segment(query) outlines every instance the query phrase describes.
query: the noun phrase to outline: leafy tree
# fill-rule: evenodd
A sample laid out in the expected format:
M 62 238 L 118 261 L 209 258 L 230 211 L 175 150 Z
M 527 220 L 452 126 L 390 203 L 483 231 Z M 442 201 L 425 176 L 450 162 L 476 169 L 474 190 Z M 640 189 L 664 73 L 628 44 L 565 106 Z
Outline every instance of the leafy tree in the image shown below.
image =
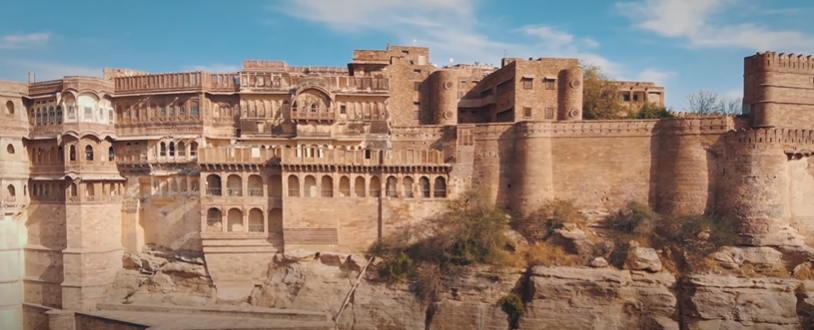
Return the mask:
M 718 93 L 708 90 L 701 90 L 687 95 L 688 108 L 687 112 L 699 114 L 713 114 L 736 115 L 742 114 L 742 98 L 727 98 L 721 97 Z
M 580 67 L 584 70 L 583 87 L 583 117 L 586 119 L 617 119 L 626 117 L 628 110 L 619 100 L 619 89 L 617 85 L 612 82 L 600 67 L 584 62 L 580 62 Z
M 674 118 L 672 111 L 666 107 L 657 105 L 649 102 L 645 102 L 641 104 L 638 113 L 632 114 L 635 119 L 659 119 Z

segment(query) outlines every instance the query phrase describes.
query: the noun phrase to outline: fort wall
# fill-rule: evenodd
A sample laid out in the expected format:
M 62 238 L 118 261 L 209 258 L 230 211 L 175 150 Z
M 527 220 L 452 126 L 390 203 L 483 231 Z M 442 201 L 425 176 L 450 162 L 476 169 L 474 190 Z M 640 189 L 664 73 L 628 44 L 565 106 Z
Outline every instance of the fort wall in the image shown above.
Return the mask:
M 750 110 L 754 127 L 794 128 L 798 127 L 800 122 L 814 122 L 814 77 L 814 57 L 795 54 L 789 54 L 770 52 L 764 52 L 746 58 L 744 62 L 744 104 Z

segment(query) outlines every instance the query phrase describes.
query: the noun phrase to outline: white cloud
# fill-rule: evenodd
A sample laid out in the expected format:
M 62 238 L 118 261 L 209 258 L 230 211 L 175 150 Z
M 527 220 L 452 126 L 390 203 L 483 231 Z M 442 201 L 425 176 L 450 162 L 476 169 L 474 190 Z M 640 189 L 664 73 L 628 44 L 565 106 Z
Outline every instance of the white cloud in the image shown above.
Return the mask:
M 610 76 L 617 76 L 622 73 L 622 66 L 586 49 L 599 47 L 599 42 L 590 38 L 580 38 L 554 27 L 542 25 L 527 25 L 508 32 L 518 33 L 530 40 L 530 44 L 509 43 L 492 40 L 478 30 L 495 29 L 479 21 L 475 11 L 478 0 L 415 0 L 411 1 L 391 0 L 350 0 L 346 1 L 324 0 L 287 0 L 280 6 L 275 7 L 276 10 L 297 18 L 327 25 L 331 28 L 343 32 L 362 32 L 373 30 L 391 35 L 396 38 L 393 43 L 411 45 L 415 39 L 417 46 L 430 47 L 433 59 L 438 63 L 447 63 L 447 59 L 454 58 L 456 63 L 471 63 L 476 61 L 498 66 L 505 52 L 508 57 L 524 58 L 533 57 L 561 57 L 578 58 L 602 67 Z
M 50 33 L 32 33 L 30 34 L 26 34 L 10 35 L 0 36 L 0 49 L 26 49 L 38 47 L 45 45 L 50 39 Z
M 218 64 L 214 64 L 212 65 L 199 65 L 186 67 L 186 70 L 193 71 L 204 71 L 210 73 L 234 73 L 239 71 L 243 68 L 234 65 Z
M 676 38 L 685 38 L 691 47 L 718 48 L 738 48 L 759 51 L 773 50 L 787 52 L 814 52 L 814 46 L 808 40 L 812 38 L 801 31 L 787 30 L 775 30 L 763 25 L 752 23 L 736 23 L 732 24 L 714 23 L 721 20 L 719 14 L 725 13 L 737 8 L 745 0 L 643 0 L 634 2 L 615 3 L 619 12 L 634 21 L 636 28 L 653 32 L 663 37 Z
M 2 61 L 1 71 L 6 75 L 19 77 L 18 80 L 25 78 L 27 72 L 32 72 L 36 74 L 36 81 L 42 81 L 61 79 L 66 76 L 82 76 L 101 77 L 103 72 L 103 68 L 92 68 L 81 66 L 56 63 L 32 61 L 31 60 L 12 59 Z
M 638 74 L 636 81 L 652 82 L 659 86 L 664 86 L 665 82 L 670 78 L 676 75 L 676 73 L 671 71 L 663 71 L 655 69 L 648 69 Z

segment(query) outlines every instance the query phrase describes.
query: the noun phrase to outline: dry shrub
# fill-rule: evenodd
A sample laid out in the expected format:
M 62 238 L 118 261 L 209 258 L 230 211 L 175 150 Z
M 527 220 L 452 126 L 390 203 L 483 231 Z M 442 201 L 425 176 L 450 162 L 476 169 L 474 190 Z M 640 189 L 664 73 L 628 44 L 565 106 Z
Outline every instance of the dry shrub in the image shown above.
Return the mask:
M 536 210 L 527 216 L 514 218 L 511 224 L 513 228 L 526 238 L 531 243 L 545 241 L 553 232 L 553 230 L 561 227 L 567 223 L 575 224 L 578 228 L 587 229 L 586 223 L 587 219 L 574 205 L 572 201 L 568 200 L 563 200 L 555 199 L 545 203 Z M 586 230 L 587 233 L 591 232 Z
M 419 266 L 414 274 L 411 288 L 415 295 L 424 303 L 432 303 L 439 300 L 439 293 L 443 288 L 443 281 L 444 275 L 438 265 L 424 263 Z
M 617 242 L 628 242 L 632 240 L 637 242 L 642 246 L 652 246 L 651 239 L 654 233 L 654 226 L 660 221 L 661 217 L 644 204 L 636 202 L 630 202 L 627 207 L 610 216 L 605 222 L 605 226 L 609 237 Z
M 529 266 L 566 266 L 573 267 L 585 265 L 586 261 L 579 257 L 579 256 L 567 253 L 563 247 L 552 244 L 548 242 L 537 242 L 529 247 L 528 251 L 526 253 L 526 259 Z
M 809 262 L 805 262 L 807 263 L 802 264 L 798 270 L 793 274 L 793 278 L 803 281 L 814 280 L 814 269 L 813 271 L 811 265 Z

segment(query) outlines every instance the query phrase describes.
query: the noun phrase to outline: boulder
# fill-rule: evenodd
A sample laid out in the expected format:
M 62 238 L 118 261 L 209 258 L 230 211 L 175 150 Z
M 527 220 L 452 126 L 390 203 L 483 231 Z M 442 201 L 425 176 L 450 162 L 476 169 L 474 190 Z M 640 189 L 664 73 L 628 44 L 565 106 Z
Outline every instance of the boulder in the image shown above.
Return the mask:
M 609 266 L 609 264 L 607 260 L 603 257 L 597 257 L 593 259 L 589 262 L 589 266 L 595 268 L 605 268 Z
M 554 230 L 554 231 L 549 239 L 554 245 L 562 246 L 568 253 L 575 254 L 585 257 L 593 255 L 595 249 L 593 244 L 589 239 L 587 234 L 582 230 L 573 226 L 565 226 L 561 228 Z
M 636 270 L 641 270 L 653 272 L 659 272 L 663 268 L 657 252 L 652 248 L 641 247 L 635 242 L 631 242 L 627 257 L 625 261 L 625 269 Z

